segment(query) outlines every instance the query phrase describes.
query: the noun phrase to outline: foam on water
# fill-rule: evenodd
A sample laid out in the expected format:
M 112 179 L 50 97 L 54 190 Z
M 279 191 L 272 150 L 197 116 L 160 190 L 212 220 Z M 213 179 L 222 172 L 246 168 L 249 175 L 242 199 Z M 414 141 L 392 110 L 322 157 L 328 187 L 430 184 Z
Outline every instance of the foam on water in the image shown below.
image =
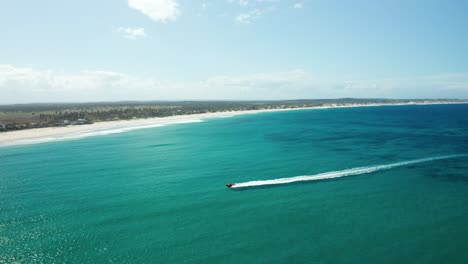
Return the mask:
M 389 164 L 354 168 L 338 171 L 327 172 L 313 175 L 308 175 L 298 176 L 286 178 L 281 178 L 269 180 L 264 180 L 252 181 L 241 183 L 236 183 L 230 188 L 242 188 L 251 187 L 272 185 L 287 184 L 296 182 L 309 181 L 313 181 L 336 178 L 355 175 L 370 173 L 382 170 L 385 170 L 397 167 L 426 162 L 438 160 L 455 158 L 464 157 L 468 156 L 468 154 L 460 154 L 456 155 L 451 155 L 427 158 L 412 160 Z

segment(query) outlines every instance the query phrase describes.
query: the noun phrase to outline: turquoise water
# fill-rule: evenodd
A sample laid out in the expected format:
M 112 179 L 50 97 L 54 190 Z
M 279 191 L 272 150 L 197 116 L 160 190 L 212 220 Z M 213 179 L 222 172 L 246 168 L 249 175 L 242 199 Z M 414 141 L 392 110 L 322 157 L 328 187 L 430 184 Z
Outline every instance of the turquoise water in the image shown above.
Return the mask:
M 317 174 L 432 157 L 468 153 L 468 105 L 434 105 L 430 106 L 393 106 L 293 111 L 238 116 L 195 123 L 132 131 L 127 133 L 18 147 L 0 148 L 0 263 L 161 263 L 468 263 L 468 157 L 457 157 L 406 165 L 364 174 L 325 180 L 233 190 L 227 189 L 224 184 Z

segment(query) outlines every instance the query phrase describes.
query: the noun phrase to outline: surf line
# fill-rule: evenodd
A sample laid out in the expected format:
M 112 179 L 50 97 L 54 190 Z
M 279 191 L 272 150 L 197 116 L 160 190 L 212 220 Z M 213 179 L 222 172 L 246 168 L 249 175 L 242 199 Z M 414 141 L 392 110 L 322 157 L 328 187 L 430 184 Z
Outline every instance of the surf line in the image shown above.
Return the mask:
M 233 189 L 251 187 L 273 185 L 287 184 L 296 182 L 309 181 L 313 181 L 337 178 L 348 176 L 364 174 L 370 173 L 378 171 L 391 169 L 397 167 L 405 166 L 413 164 L 421 163 L 439 160 L 457 158 L 464 157 L 468 156 L 468 154 L 458 154 L 456 155 L 452 155 L 433 157 L 411 160 L 389 164 L 372 166 L 362 167 L 353 168 L 344 170 L 321 173 L 313 175 L 307 175 L 284 178 L 281 178 L 269 180 L 264 180 L 252 181 L 240 183 L 234 183 L 226 184 L 226 186 Z

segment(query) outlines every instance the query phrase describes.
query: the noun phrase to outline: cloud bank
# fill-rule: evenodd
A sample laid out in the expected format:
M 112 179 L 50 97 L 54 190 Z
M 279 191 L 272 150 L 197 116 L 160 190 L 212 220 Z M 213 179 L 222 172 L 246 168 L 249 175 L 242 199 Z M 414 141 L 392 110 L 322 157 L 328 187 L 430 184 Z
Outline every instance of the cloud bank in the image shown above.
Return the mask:
M 375 80 L 326 81 L 321 79 L 309 72 L 299 69 L 280 72 L 265 73 L 237 76 L 222 75 L 214 76 L 205 80 L 188 82 L 169 82 L 150 78 L 146 78 L 110 71 L 83 71 L 75 73 L 70 73 L 54 70 L 40 70 L 29 67 L 21 67 L 0 64 L 0 104 L 6 104 L 40 102 L 79 102 L 102 101 L 143 100 L 208 100 L 212 99 L 225 100 L 270 100 L 312 98 L 340 98 L 344 97 L 367 98 L 453 98 L 468 99 L 468 73 L 447 74 Z

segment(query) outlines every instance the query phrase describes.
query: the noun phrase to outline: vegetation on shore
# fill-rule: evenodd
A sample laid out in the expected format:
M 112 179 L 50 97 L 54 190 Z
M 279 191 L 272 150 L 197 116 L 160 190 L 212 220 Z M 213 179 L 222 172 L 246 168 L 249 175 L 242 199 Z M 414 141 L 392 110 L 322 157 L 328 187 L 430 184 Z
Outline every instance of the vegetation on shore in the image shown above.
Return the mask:
M 419 99 L 415 100 L 373 99 L 360 99 L 347 98 L 343 99 L 290 100 L 280 101 L 209 101 L 149 102 L 70 103 L 40 104 L 0 105 L 0 131 L 7 131 L 34 128 L 74 125 L 81 125 L 96 122 L 116 120 L 126 120 L 140 118 L 163 117 L 179 115 L 186 115 L 213 112 L 239 111 L 273 109 L 282 109 L 307 107 L 379 104 L 444 103 L 460 103 L 468 101 L 446 99 L 434 100 Z

